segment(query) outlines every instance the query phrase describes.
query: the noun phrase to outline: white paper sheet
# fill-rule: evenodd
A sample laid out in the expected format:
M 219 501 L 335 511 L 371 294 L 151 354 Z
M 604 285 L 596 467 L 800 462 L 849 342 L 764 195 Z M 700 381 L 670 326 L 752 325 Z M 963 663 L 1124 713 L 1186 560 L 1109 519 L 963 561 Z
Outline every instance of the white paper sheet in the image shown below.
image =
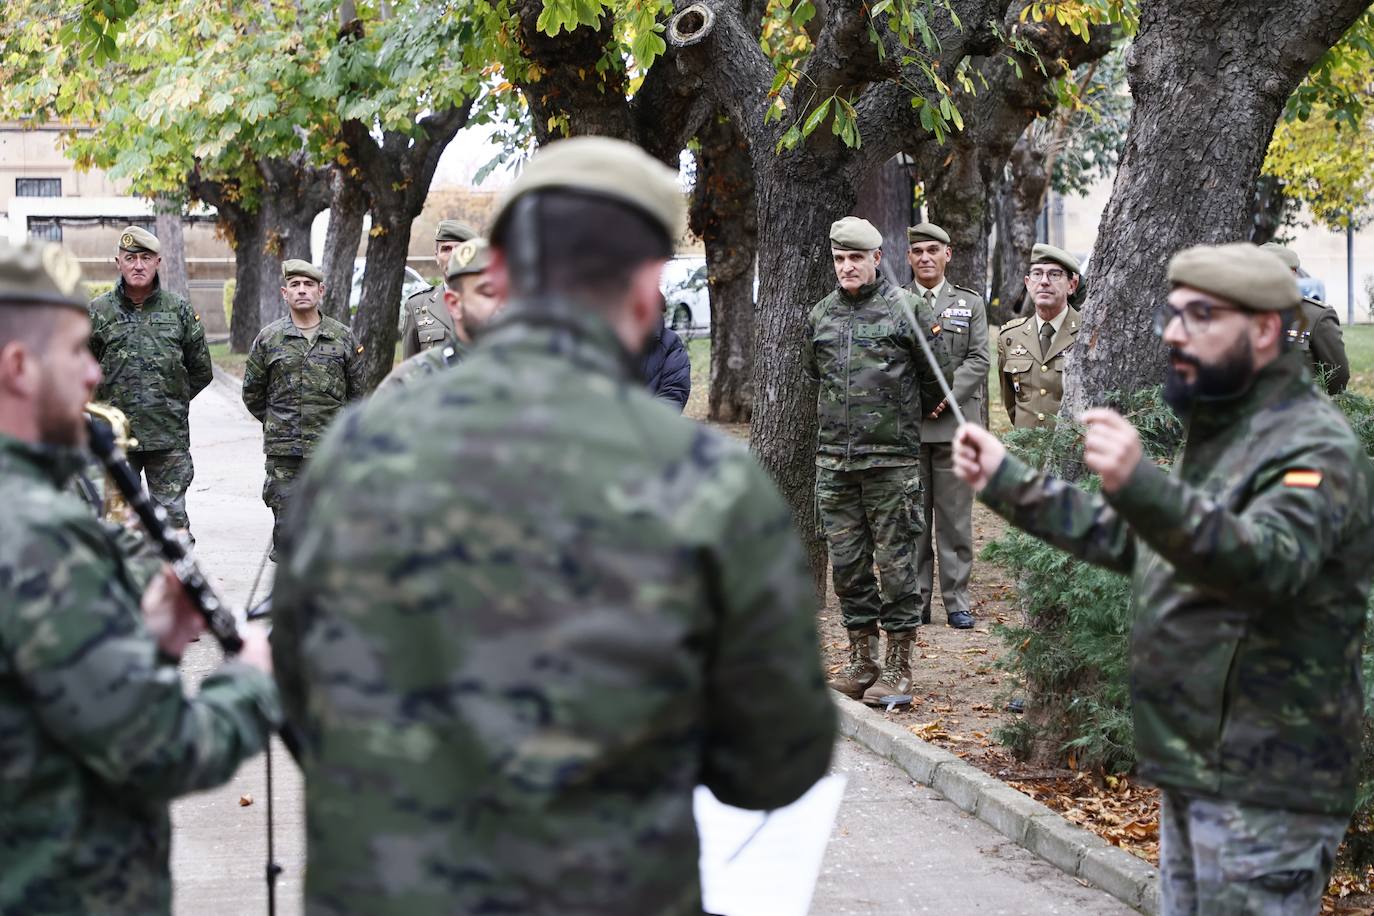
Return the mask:
M 694 811 L 700 837 L 700 872 L 705 912 L 722 916 L 806 916 L 833 824 L 844 793 L 845 777 L 831 774 L 818 781 L 802 798 L 787 807 L 766 813 L 739 809 L 722 804 L 707 788 L 700 786 L 695 790 Z

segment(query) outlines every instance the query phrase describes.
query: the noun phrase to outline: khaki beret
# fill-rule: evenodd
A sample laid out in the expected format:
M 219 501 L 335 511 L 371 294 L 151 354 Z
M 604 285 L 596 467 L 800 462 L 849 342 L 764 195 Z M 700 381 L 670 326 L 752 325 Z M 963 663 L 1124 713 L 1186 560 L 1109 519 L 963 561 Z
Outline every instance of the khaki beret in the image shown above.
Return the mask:
M 76 294 L 82 273 L 79 261 L 58 243 L 39 243 L 31 241 L 16 246 L 0 241 L 0 305 L 13 306 L 65 306 L 87 312 L 87 302 Z
M 908 243 L 925 240 L 940 242 L 946 245 L 951 245 L 950 237 L 947 232 L 940 227 L 930 222 L 924 222 L 907 229 Z
M 481 237 L 464 241 L 453 251 L 449 258 L 446 279 L 453 279 L 460 276 L 482 273 L 491 263 L 491 250 L 487 241 Z
M 153 234 L 141 228 L 134 226 L 127 226 L 120 234 L 118 244 L 118 250 L 133 252 L 148 252 L 156 254 L 160 252 L 160 243 Z
M 1081 274 L 1079 261 L 1067 252 L 1055 246 L 1041 243 L 1033 246 L 1030 264 L 1044 263 L 1048 262 L 1058 264 L 1075 275 Z
M 1302 302 L 1296 280 L 1290 269 L 1275 255 L 1246 241 L 1213 246 L 1204 245 L 1187 248 L 1175 254 L 1168 264 L 1167 277 L 1172 286 L 1186 286 L 1227 300 L 1255 311 L 1281 311 L 1295 308 Z
M 282 261 L 282 281 L 288 280 L 293 277 L 304 277 L 321 283 L 325 280 L 322 271 L 309 262 L 301 259 L 290 259 Z
M 440 220 L 437 226 L 435 238 L 435 242 L 451 241 L 464 242 L 477 237 L 478 233 L 471 227 L 462 221 L 450 219 Z
M 664 229 L 671 244 L 685 232 L 687 212 L 684 192 L 678 182 L 677 173 L 632 144 L 611 138 L 586 136 L 556 141 L 540 147 L 521 174 L 502 195 L 492 224 L 493 228 L 501 222 L 516 200 L 531 192 L 548 189 L 565 189 L 607 197 L 636 209 Z
M 870 251 L 882 248 L 883 238 L 878 229 L 865 219 L 850 216 L 832 223 L 830 230 L 830 239 L 833 249 Z
M 1271 241 L 1262 246 L 1262 250 L 1266 251 L 1276 256 L 1291 270 L 1297 270 L 1301 265 L 1299 256 L 1294 250 Z

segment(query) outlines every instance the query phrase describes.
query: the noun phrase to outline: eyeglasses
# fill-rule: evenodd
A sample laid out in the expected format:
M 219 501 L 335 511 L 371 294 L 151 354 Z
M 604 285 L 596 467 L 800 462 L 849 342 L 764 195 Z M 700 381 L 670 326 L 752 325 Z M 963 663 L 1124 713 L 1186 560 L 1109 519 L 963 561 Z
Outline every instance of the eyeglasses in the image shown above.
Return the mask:
M 1194 336 L 1206 334 L 1211 327 L 1216 313 L 1221 312 L 1242 312 L 1247 310 L 1231 306 L 1213 305 L 1200 302 L 1192 302 L 1181 309 L 1176 309 L 1166 303 L 1161 303 L 1154 313 L 1153 320 L 1153 330 L 1161 338 L 1174 318 L 1178 318 L 1182 323 L 1185 334 Z
M 1034 269 L 1029 272 L 1028 277 L 1031 281 L 1038 282 L 1045 280 L 1056 282 L 1063 280 L 1067 275 L 1065 271 L 1056 269 L 1046 270 L 1040 270 Z

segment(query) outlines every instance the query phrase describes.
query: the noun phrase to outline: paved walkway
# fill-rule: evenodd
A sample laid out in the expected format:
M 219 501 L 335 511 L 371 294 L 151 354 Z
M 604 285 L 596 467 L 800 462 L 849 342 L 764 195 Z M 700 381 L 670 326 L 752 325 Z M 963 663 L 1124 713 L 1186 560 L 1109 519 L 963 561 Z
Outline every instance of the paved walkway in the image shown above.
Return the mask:
M 834 769 L 848 776 L 846 793 L 827 853 L 811 912 L 825 916 L 856 914 L 1102 914 L 1108 916 L 1133 912 L 1105 894 L 1084 886 L 1009 841 L 932 790 L 913 784 L 903 771 L 845 739 L 837 748 Z M 231 602 L 245 602 L 269 538 L 272 518 L 260 499 L 263 476 L 260 429 L 239 403 L 237 386 L 219 379 L 191 404 L 192 448 L 197 472 L 187 505 L 203 567 Z M 173 872 L 177 915 L 258 916 L 266 912 L 266 792 L 263 760 L 259 756 L 222 789 L 185 798 L 174 806 Z M 279 744 L 274 754 L 276 854 L 286 871 L 278 885 L 278 914 L 299 914 L 304 852 L 302 785 L 298 771 Z M 191 647 L 184 669 L 193 683 L 218 664 L 219 652 L 207 637 Z M 270 588 L 270 571 L 257 591 L 264 596 Z M 253 805 L 239 806 L 243 795 L 252 795 Z

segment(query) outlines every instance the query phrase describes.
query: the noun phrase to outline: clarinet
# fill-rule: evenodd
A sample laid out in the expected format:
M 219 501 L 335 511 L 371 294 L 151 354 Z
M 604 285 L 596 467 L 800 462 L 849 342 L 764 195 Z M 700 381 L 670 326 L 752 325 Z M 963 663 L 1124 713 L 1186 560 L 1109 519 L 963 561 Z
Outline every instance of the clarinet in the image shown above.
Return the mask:
M 138 517 L 145 531 L 156 543 L 206 621 L 207 626 L 226 654 L 234 655 L 242 651 L 243 643 L 238 631 L 238 620 L 190 554 L 184 541 L 168 524 L 165 510 L 151 501 L 140 480 L 115 442 L 112 427 L 88 413 L 86 417 L 90 448 L 103 465 L 107 473 Z
M 86 419 L 90 447 L 118 489 L 135 512 L 147 534 L 155 541 L 206 622 L 207 627 L 227 655 L 236 655 L 243 649 L 243 641 L 239 633 L 240 616 L 235 614 L 213 586 L 190 553 L 184 541 L 168 524 L 165 510 L 152 502 L 140 480 L 115 442 L 112 427 L 105 421 L 87 412 Z M 296 760 L 301 760 L 301 740 L 288 724 L 278 732 L 288 750 Z

